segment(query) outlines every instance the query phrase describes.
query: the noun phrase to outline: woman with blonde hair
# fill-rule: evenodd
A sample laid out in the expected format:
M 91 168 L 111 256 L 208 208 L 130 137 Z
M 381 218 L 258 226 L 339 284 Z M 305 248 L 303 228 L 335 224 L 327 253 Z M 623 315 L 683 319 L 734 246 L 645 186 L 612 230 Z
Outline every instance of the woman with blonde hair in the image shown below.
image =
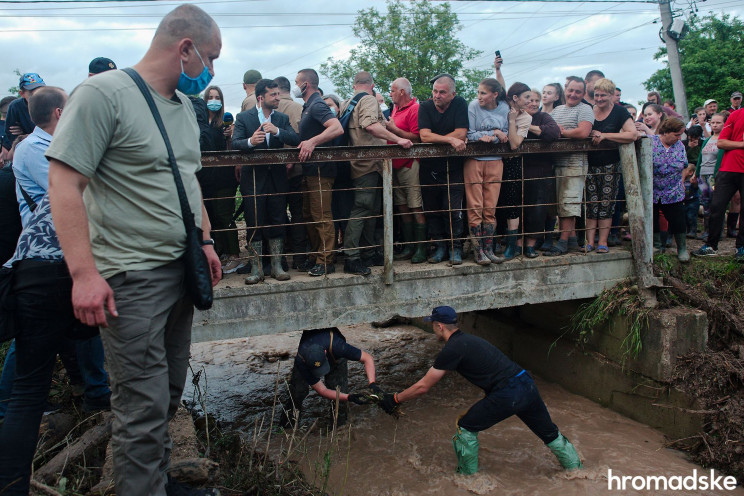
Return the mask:
M 617 149 L 589 152 L 589 167 L 586 182 L 587 205 L 586 214 L 587 241 L 585 247 L 586 252 L 592 251 L 597 227 L 599 228 L 599 238 L 596 248 L 597 253 L 605 253 L 609 252 L 608 239 L 621 179 L 620 156 Z M 603 78 L 597 81 L 594 88 L 594 111 L 595 119 L 590 136 L 595 145 L 607 140 L 622 144 L 631 143 L 637 138 L 637 132 L 631 116 L 627 109 L 612 102 L 616 86 L 611 80 Z

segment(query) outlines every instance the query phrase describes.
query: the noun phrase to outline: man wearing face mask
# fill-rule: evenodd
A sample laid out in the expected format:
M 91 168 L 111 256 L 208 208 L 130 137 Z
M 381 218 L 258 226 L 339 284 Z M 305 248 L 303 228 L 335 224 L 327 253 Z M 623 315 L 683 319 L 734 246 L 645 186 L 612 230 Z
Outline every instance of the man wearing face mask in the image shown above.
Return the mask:
M 285 164 L 244 166 L 241 172 L 240 190 L 243 196 L 244 216 L 248 228 L 247 237 L 251 259 L 251 273 L 245 280 L 245 284 L 256 284 L 264 279 L 261 260 L 263 245 L 263 238 L 267 237 L 271 255 L 271 268 L 273 278 L 281 281 L 290 280 L 290 275 L 281 267 L 281 259 L 284 249 L 285 226 L 287 222 L 286 207 L 286 194 L 289 190 Z M 285 145 L 296 146 L 300 139 L 290 125 L 288 115 L 276 111 L 280 100 L 278 85 L 274 80 L 262 79 L 256 83 L 255 91 L 257 102 L 256 107 L 240 113 L 236 116 L 236 126 L 232 141 L 233 149 L 242 150 L 281 148 Z
M 166 149 L 155 119 L 133 79 L 123 71 L 108 71 L 83 81 L 72 93 L 46 155 L 50 162 L 50 202 L 59 241 L 73 282 L 72 301 L 75 317 L 87 325 L 100 326 L 111 380 L 113 421 L 112 446 L 116 493 L 124 495 L 215 494 L 209 491 L 184 491 L 166 477 L 172 444 L 168 432 L 168 420 L 176 413 L 183 390 L 189 360 L 193 304 L 185 290 L 182 257 L 187 245 L 181 210 Z M 146 55 L 133 68 L 146 83 L 167 131 L 190 207 L 203 234 L 202 248 L 209 265 L 213 285 L 221 279 L 221 266 L 209 235 L 211 229 L 195 174 L 200 168 L 199 132 L 191 104 L 186 95 L 202 93 L 214 75 L 213 64 L 221 52 L 221 34 L 215 21 L 198 6 L 181 4 L 162 19 Z M 81 119 L 90 125 L 79 126 Z
M 315 263 L 307 273 L 312 276 L 322 276 L 335 271 L 333 256 L 335 248 L 335 235 L 332 212 L 332 192 L 336 171 L 335 164 L 326 162 L 303 163 L 303 217 L 307 223 L 307 230 L 311 248 L 315 253 Z M 303 69 L 297 73 L 292 91 L 294 98 L 302 98 L 305 102 L 299 127 L 299 158 L 301 163 L 310 158 L 315 148 L 329 142 L 344 132 L 342 125 L 322 98 L 318 90 L 319 78 L 315 69 Z

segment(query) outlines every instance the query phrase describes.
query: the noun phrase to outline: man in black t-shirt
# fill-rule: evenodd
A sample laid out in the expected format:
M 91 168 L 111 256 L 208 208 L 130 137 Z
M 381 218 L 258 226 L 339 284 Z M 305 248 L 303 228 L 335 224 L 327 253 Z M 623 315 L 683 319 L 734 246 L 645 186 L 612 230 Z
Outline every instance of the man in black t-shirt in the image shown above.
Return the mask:
M 449 245 L 451 265 L 462 264 L 462 239 L 458 239 L 463 233 L 463 210 L 464 187 L 463 168 L 464 158 L 460 157 L 421 158 L 419 174 L 422 196 L 429 237 L 434 241 L 435 251 L 428 259 L 429 263 L 438 263 L 444 259 Z M 433 79 L 432 99 L 421 103 L 419 108 L 418 121 L 421 143 L 450 144 L 456 151 L 461 152 L 465 150 L 468 127 L 468 106 L 466 101 L 455 94 L 455 81 L 450 75 L 442 74 Z
M 375 381 L 375 367 L 373 358 L 370 354 L 347 343 L 345 338 L 336 327 L 304 331 L 294 361 L 289 387 L 290 400 L 285 403 L 280 424 L 285 427 L 292 425 L 292 419 L 298 419 L 302 409 L 302 404 L 308 393 L 308 386 L 315 390 L 321 397 L 336 401 L 336 386 L 340 388 L 339 402 L 352 402 L 360 405 L 369 402 L 364 395 L 356 393 L 348 394 L 348 371 L 347 360 L 362 362 L 364 366 L 371 392 L 382 397 L 384 394 Z M 343 425 L 346 421 L 348 413 L 348 403 L 342 403 L 339 409 L 337 425 Z M 325 377 L 326 385 L 320 380 Z
M 315 265 L 307 272 L 311 276 L 322 276 L 335 271 L 333 255 L 335 251 L 335 232 L 331 207 L 332 203 L 332 192 L 337 166 L 331 162 L 309 162 L 303 164 L 303 216 L 307 225 L 308 236 L 315 255 Z M 300 148 L 299 156 L 300 162 L 306 162 L 310 157 L 315 147 L 329 142 L 345 132 L 335 115 L 321 97 L 318 87 L 319 77 L 314 69 L 302 69 L 296 76 L 292 95 L 305 101 L 299 126 Z
M 391 394 L 385 394 L 381 405 L 386 412 L 395 414 L 399 404 L 421 396 L 442 379 L 448 370 L 457 371 L 470 382 L 485 391 L 485 397 L 473 405 L 457 422 L 457 432 L 452 440 L 458 460 L 457 472 L 465 474 L 476 473 L 478 466 L 478 433 L 514 415 L 518 416 L 551 450 L 565 469 L 583 468 L 575 447 L 560 432 L 552 420 L 532 378 L 524 369 L 509 359 L 497 348 L 486 340 L 460 331 L 457 326 L 457 315 L 454 309 L 448 306 L 440 306 L 433 309 L 432 315 L 423 319 L 432 322 L 433 330 L 438 339 L 446 343 L 433 365 L 422 379 L 402 392 Z

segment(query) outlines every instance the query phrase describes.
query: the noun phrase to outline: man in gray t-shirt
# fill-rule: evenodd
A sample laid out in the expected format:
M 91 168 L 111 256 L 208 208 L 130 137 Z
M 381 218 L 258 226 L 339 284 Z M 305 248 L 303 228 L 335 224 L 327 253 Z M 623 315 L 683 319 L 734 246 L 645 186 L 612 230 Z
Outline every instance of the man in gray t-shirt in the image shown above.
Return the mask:
M 114 415 L 112 441 L 116 494 L 165 496 L 171 445 L 167 426 L 178 407 L 185 382 L 189 356 L 193 304 L 185 292 L 183 256 L 186 238 L 179 201 L 165 143 L 146 102 L 132 78 L 122 71 L 109 71 L 86 80 L 72 94 L 46 155 L 50 162 L 50 200 L 58 237 L 73 281 L 72 300 L 75 316 L 87 325 L 100 326 L 112 388 L 111 408 Z M 215 21 L 200 8 L 188 4 L 177 7 L 162 19 L 149 49 L 141 61 L 133 67 L 146 83 L 163 121 L 196 222 L 203 232 L 203 251 L 209 262 L 213 285 L 221 279 L 221 266 L 209 236 L 210 228 L 195 175 L 200 168 L 199 132 L 192 106 L 187 96 L 204 90 L 214 74 L 213 63 L 221 51 L 221 35 Z
M 568 250 L 569 246 L 577 244 L 575 230 L 576 217 L 580 216 L 586 175 L 588 171 L 588 158 L 586 152 L 556 154 L 555 160 L 556 187 L 557 199 L 557 208 L 559 219 L 560 239 L 545 255 L 552 256 L 565 254 Z M 567 80 L 566 93 L 566 104 L 556 107 L 551 114 L 561 130 L 561 137 L 576 139 L 586 139 L 590 134 L 594 121 L 594 113 L 591 106 L 582 102 L 585 92 L 585 82 L 580 78 L 571 76 Z

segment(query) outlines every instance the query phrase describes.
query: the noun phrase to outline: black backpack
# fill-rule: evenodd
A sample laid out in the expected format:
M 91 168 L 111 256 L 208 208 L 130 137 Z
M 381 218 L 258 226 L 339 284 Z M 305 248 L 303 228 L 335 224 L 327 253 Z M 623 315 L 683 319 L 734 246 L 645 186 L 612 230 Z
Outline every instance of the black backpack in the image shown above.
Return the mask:
M 365 92 L 361 92 L 353 97 L 343 114 L 338 118 L 344 131 L 343 134 L 335 138 L 330 142 L 330 146 L 348 146 L 349 142 L 348 127 L 351 116 L 354 109 L 358 103 L 363 97 L 369 94 Z

